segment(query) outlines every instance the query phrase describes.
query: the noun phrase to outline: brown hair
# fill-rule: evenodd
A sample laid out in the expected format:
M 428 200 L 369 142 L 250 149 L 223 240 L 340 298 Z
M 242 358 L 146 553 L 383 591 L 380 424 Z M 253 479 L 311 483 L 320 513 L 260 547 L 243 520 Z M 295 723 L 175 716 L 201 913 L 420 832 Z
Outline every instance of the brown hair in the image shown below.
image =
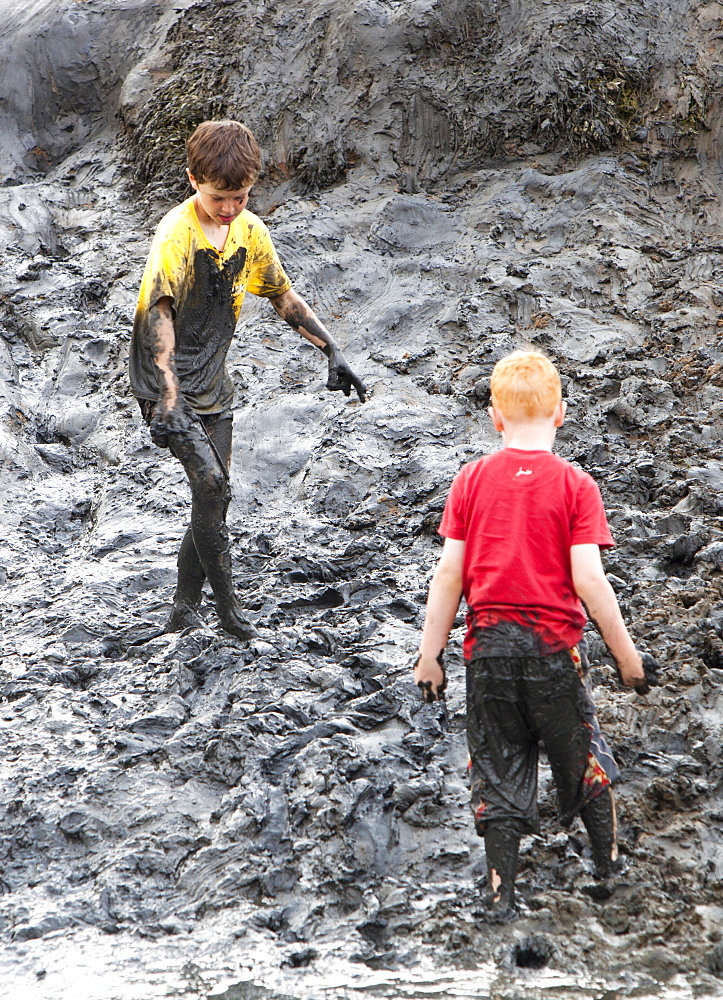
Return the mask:
M 234 120 L 204 121 L 194 131 L 186 142 L 188 168 L 197 183 L 209 183 L 221 190 L 237 190 L 252 185 L 257 180 L 261 167 L 261 151 L 251 131 L 243 124 Z
M 561 382 L 556 368 L 544 355 L 536 351 L 515 351 L 498 362 L 493 369 L 490 385 L 492 404 L 506 417 L 511 420 L 533 419 L 550 417 L 561 399 Z

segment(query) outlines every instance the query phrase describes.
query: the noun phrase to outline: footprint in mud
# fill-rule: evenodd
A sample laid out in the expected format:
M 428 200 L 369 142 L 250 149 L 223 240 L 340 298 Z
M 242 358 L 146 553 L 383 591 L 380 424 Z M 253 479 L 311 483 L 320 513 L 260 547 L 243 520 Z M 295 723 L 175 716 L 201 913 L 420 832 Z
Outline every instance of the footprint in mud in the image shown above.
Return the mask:
M 527 936 L 513 946 L 511 954 L 512 963 L 519 968 L 540 969 L 546 966 L 554 955 L 555 949 L 554 945 L 545 936 L 532 934 Z

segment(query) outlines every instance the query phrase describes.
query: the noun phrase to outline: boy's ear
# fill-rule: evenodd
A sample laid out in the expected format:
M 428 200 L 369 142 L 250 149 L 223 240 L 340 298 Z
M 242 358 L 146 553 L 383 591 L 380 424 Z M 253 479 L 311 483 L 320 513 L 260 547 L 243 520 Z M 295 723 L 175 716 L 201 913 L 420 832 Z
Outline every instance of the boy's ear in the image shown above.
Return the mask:
M 492 404 L 488 408 L 488 414 L 496 431 L 502 433 L 504 426 L 501 413 Z
M 557 428 L 561 427 L 564 423 L 567 409 L 567 401 L 561 400 L 558 404 L 554 412 L 554 426 Z
M 197 183 L 194 176 L 193 176 L 188 168 L 186 168 L 186 172 L 191 186 L 194 190 L 198 190 Z

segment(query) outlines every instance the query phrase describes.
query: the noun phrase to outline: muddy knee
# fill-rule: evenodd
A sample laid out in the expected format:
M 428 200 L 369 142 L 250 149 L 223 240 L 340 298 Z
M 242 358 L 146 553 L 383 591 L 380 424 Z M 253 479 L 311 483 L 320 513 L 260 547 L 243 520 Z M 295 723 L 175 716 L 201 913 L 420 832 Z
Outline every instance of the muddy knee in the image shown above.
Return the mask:
M 169 446 L 183 466 L 190 483 L 194 499 L 198 496 L 212 502 L 229 504 L 230 496 L 230 485 L 227 470 L 207 434 L 200 424 L 193 424 L 186 431 L 169 435 Z
M 215 465 L 198 470 L 193 470 L 189 475 L 189 480 L 191 487 L 194 507 L 198 504 L 210 510 L 222 509 L 224 516 L 231 500 L 231 490 L 228 478 L 219 465 Z

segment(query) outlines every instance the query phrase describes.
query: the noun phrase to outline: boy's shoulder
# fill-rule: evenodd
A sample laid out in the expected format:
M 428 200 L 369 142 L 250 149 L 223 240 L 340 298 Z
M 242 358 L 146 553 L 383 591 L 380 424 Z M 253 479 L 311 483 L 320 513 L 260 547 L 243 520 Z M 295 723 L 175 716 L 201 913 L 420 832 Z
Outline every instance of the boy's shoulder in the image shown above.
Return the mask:
M 512 478 L 532 481 L 543 475 L 546 480 L 550 477 L 562 477 L 569 481 L 593 480 L 589 474 L 569 461 L 551 451 L 528 451 L 512 448 L 503 448 L 464 464 L 458 472 L 458 478 L 472 483 L 488 477 L 498 481 Z
M 246 225 L 257 226 L 261 227 L 263 229 L 268 229 L 267 224 L 257 215 L 247 208 L 245 208 L 234 222 L 241 222 Z
M 273 244 L 273 239 L 268 224 L 260 217 L 247 209 L 244 209 L 242 213 L 233 221 L 232 233 L 235 228 L 235 238 L 249 245 L 256 243 L 262 245 Z
M 156 240 L 163 240 L 175 237 L 182 231 L 197 233 L 199 229 L 193 195 L 174 206 L 161 218 L 156 227 L 155 234 Z M 232 224 L 232 232 L 237 238 L 254 237 L 261 238 L 270 236 L 268 227 L 264 221 L 248 209 L 244 209 Z
M 191 197 L 178 204 L 165 213 L 158 223 L 155 232 L 156 238 L 165 238 L 175 232 L 181 227 L 191 227 L 193 224 L 193 200 Z

